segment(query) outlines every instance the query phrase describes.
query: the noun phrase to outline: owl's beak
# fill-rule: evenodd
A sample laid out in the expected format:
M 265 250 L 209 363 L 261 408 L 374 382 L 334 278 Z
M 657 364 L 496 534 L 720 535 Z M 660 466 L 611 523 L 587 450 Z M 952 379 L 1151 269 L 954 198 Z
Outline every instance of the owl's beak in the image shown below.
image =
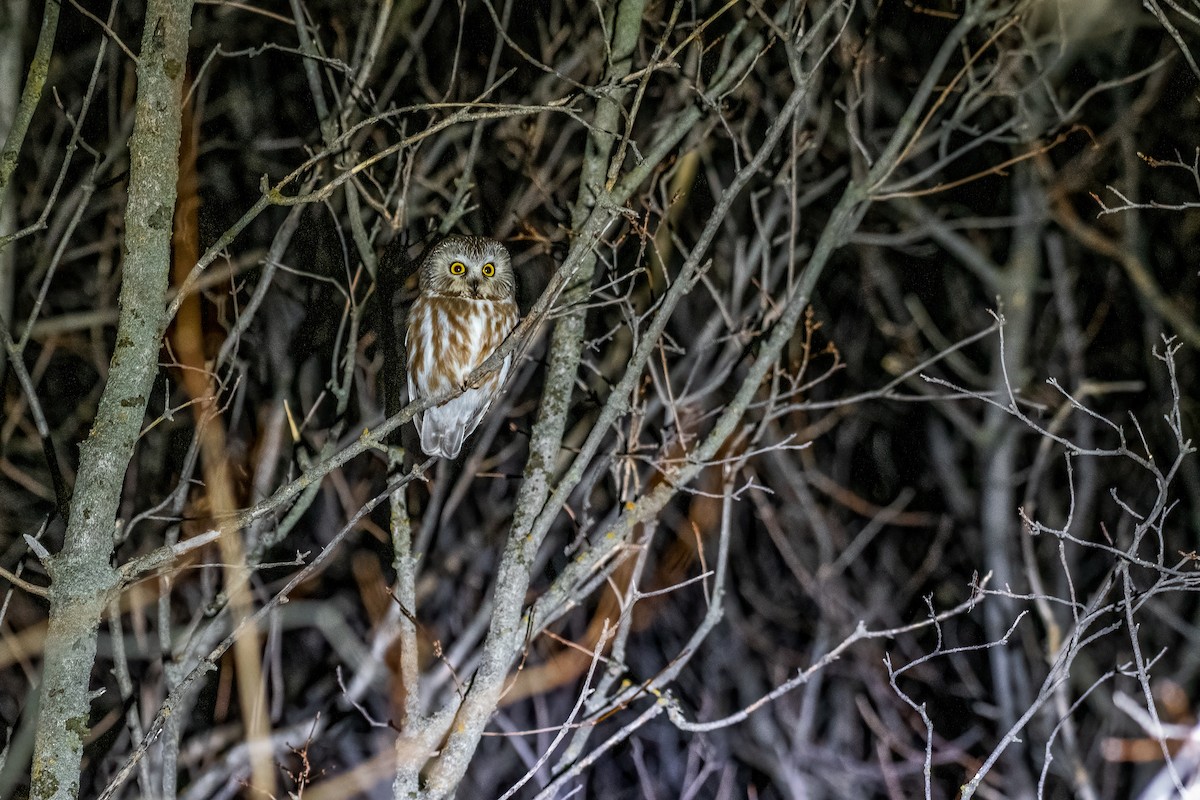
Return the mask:
M 472 296 L 477 299 L 480 297 L 480 280 L 476 278 L 472 278 L 468 283 Z

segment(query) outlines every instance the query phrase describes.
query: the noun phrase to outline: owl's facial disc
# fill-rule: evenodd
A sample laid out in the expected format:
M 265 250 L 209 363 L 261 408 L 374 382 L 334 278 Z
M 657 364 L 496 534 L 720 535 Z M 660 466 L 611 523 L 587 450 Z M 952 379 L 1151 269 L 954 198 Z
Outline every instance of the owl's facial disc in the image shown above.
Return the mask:
M 512 298 L 514 290 L 513 276 L 508 252 L 499 242 L 481 237 L 465 237 L 451 236 L 439 243 L 429 255 L 422 273 L 423 288 L 436 294 L 480 300 L 504 300 Z

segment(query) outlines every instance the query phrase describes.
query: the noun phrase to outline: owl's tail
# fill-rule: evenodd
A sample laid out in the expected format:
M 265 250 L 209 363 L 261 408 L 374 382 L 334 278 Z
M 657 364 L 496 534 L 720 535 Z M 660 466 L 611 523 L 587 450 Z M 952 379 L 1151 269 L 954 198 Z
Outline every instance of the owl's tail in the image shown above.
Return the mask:
M 427 409 L 414 419 L 420 434 L 422 450 L 428 455 L 452 459 L 457 457 L 467 436 L 473 432 L 490 406 L 496 391 L 502 382 L 508 365 L 506 360 L 499 376 L 493 376 L 481 387 L 468 389 L 457 397 L 452 398 L 443 404 Z
M 444 426 L 430 423 L 430 415 L 427 411 L 420 429 L 421 448 L 427 455 L 450 459 L 456 458 L 460 452 L 467 430 L 461 425 Z

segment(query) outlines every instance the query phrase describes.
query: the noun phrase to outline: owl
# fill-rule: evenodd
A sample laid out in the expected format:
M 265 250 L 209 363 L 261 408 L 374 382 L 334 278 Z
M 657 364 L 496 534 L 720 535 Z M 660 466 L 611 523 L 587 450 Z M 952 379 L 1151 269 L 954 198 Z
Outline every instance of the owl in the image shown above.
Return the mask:
M 410 400 L 416 400 L 464 386 L 467 376 L 499 346 L 517 324 L 519 313 L 515 298 L 515 283 L 509 253 L 501 243 L 491 238 L 451 235 L 434 245 L 423 260 L 419 275 L 420 291 L 409 312 L 405 340 L 407 352 L 407 381 Z M 504 382 L 511 364 L 506 356 L 501 368 L 474 387 L 413 417 L 425 454 L 454 459 L 459 453 L 465 438 L 475 429 Z

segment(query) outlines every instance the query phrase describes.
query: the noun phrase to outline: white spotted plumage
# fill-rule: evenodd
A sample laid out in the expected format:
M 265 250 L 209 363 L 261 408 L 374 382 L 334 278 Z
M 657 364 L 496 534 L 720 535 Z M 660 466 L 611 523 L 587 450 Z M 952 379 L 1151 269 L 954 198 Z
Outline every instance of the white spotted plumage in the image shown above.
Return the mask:
M 481 237 L 450 236 L 433 247 L 422 264 L 420 276 L 421 290 L 410 311 L 406 335 L 408 388 L 411 399 L 421 399 L 464 387 L 467 376 L 493 353 L 519 321 L 511 265 L 507 250 L 497 241 Z M 429 455 L 456 458 L 465 439 L 479 423 L 502 386 L 510 367 L 510 358 L 505 358 L 499 370 L 445 402 L 414 416 L 423 451 Z

